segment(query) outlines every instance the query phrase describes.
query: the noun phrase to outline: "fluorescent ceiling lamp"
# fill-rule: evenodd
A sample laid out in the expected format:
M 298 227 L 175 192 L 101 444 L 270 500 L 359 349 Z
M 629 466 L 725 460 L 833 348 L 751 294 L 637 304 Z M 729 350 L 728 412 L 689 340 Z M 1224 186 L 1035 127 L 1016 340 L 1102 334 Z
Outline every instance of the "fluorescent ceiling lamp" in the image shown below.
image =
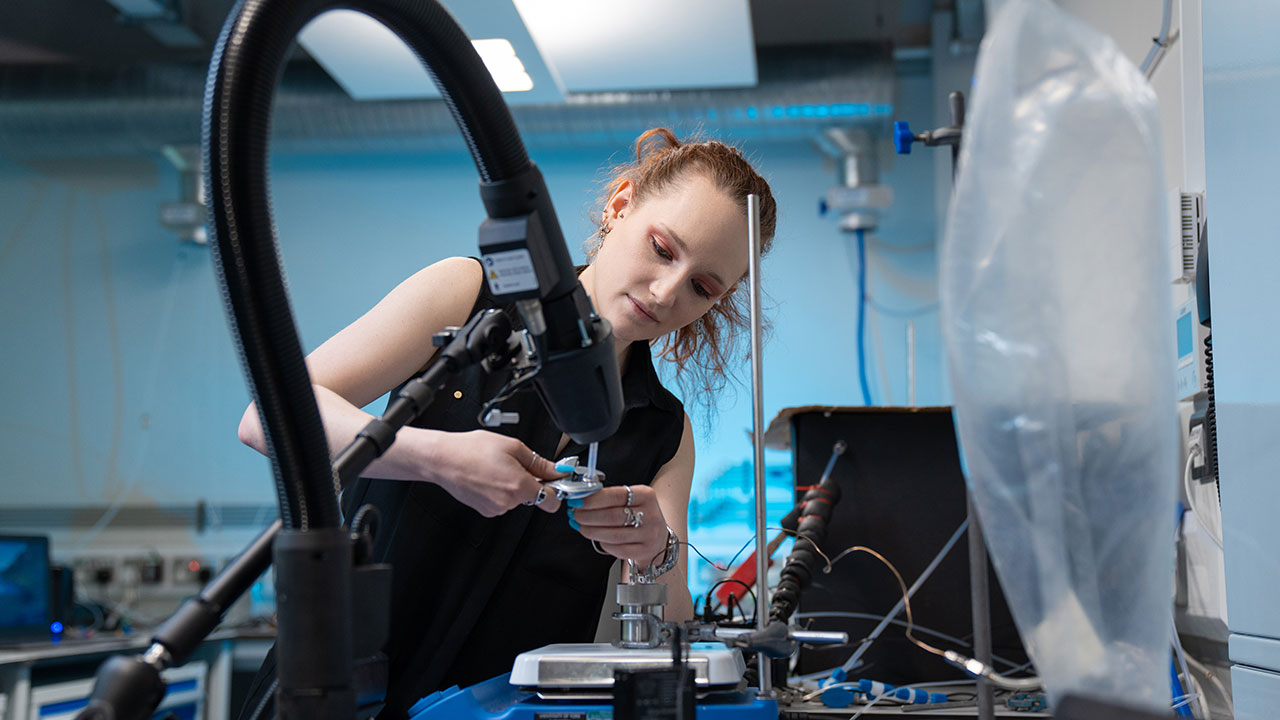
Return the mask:
M 404 42 L 384 25 L 365 14 L 350 10 L 335 10 L 319 15 L 299 33 L 299 43 L 355 100 L 415 99 L 440 97 L 438 89 L 422 64 Z M 502 92 L 527 92 L 534 88 L 533 80 L 508 39 L 495 38 L 474 40 L 473 44 Z
M 533 82 L 522 63 L 517 56 L 511 42 L 505 39 L 498 38 L 473 40 L 472 43 L 501 92 L 526 92 L 532 90 Z
M 567 92 L 617 91 L 755 86 L 757 80 L 754 41 L 748 0 L 512 0 L 545 61 L 552 66 Z M 796 12 L 803 12 L 803 3 L 796 3 Z

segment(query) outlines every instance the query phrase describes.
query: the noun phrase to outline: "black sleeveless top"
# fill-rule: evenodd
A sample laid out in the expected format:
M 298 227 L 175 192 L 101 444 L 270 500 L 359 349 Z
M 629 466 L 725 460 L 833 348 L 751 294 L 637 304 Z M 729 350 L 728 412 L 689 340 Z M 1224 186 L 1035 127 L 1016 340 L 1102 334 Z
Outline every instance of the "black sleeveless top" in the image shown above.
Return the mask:
M 597 553 L 586 538 L 570 528 L 563 506 L 555 515 L 522 505 L 497 518 L 485 518 L 432 483 L 359 479 L 344 493 L 342 505 L 346 518 L 364 503 L 379 508 L 383 520 L 375 546 L 375 561 L 393 563 L 391 633 L 386 647 L 390 668 L 387 704 L 380 718 L 403 718 L 414 702 L 431 692 L 454 685 L 465 687 L 510 671 L 515 655 L 553 642 L 592 642 L 606 594 L 612 587 L 608 572 L 615 559 Z M 606 473 L 608 485 L 646 485 L 677 450 L 683 433 L 684 406 L 658 380 L 646 342 L 631 345 L 623 385 L 625 414 L 617 434 L 600 443 L 598 467 Z M 478 410 L 508 379 L 504 371 L 485 379 L 477 366 L 454 378 L 414 426 L 452 431 L 476 430 Z M 518 438 L 544 458 L 554 459 L 562 435 L 530 388 L 506 400 L 501 409 L 520 413 L 520 423 L 492 430 Z M 484 282 L 471 314 L 497 305 Z M 586 448 L 571 441 L 559 456 L 586 455 Z M 523 327 L 513 308 L 504 307 L 516 327 Z

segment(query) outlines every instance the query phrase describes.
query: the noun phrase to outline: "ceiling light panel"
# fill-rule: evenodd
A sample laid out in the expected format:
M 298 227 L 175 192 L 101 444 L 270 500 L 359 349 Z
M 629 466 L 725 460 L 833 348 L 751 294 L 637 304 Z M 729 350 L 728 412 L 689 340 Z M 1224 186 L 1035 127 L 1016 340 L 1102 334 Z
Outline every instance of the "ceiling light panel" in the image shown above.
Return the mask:
M 547 62 L 552 66 L 567 92 L 579 92 L 739 87 L 754 86 L 757 80 L 755 51 L 748 0 L 554 0 L 512 0 Z
M 420 99 L 440 98 L 439 90 L 421 63 L 407 46 L 385 26 L 364 14 L 349 10 L 335 10 L 320 15 L 303 29 L 298 38 L 304 49 L 356 100 Z M 468 36 L 479 39 L 472 42 L 510 105 L 563 102 L 564 96 L 558 81 L 539 54 L 536 46 L 510 0 L 457 0 L 446 4 Z

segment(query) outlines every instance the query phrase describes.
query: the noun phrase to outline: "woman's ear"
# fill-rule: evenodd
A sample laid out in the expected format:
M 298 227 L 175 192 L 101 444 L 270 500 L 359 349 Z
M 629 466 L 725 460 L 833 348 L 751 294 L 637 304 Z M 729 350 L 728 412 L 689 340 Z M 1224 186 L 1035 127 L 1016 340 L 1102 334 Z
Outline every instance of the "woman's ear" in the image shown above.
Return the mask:
M 606 203 L 603 215 L 604 226 L 610 226 L 612 222 L 622 215 L 629 206 L 634 192 L 634 184 L 629 180 L 622 180 L 618 185 Z

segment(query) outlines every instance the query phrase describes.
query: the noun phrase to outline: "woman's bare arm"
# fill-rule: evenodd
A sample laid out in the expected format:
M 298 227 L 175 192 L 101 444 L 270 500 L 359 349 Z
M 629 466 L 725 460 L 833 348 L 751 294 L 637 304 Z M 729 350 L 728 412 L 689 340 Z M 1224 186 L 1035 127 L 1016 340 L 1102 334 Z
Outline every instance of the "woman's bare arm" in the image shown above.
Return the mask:
M 424 367 L 435 352 L 431 337 L 449 325 L 464 325 L 484 278 L 479 264 L 469 258 L 450 258 L 426 267 L 399 285 L 372 309 L 309 354 L 307 363 L 332 456 L 340 452 L 373 417 L 361 409 Z M 559 477 L 550 461 L 537 457 L 518 440 L 482 430 L 458 433 L 406 427 L 399 432 L 392 447 L 364 471 L 367 477 L 434 482 L 485 516 L 495 516 L 537 496 L 539 481 Z M 256 407 L 251 404 L 242 417 L 238 433 L 242 442 L 266 454 L 266 444 Z M 552 497 L 538 507 L 551 513 L 558 509 L 560 503 Z

